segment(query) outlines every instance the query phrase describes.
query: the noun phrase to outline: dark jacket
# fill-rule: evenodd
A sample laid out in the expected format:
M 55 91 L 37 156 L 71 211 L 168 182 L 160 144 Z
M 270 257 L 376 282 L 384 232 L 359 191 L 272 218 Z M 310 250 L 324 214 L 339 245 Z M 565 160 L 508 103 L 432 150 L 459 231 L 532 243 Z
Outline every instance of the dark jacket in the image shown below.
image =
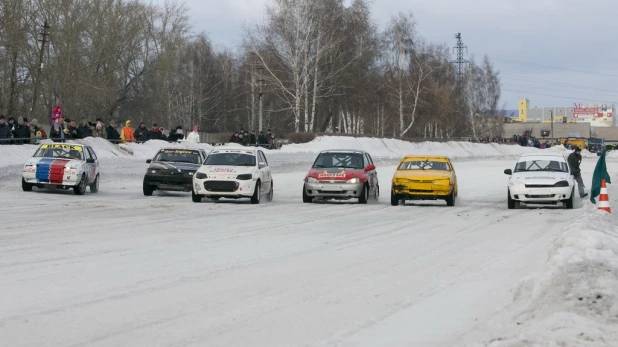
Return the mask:
M 229 141 L 231 143 L 240 143 L 241 141 L 240 137 L 239 136 L 235 136 L 233 134 Z
M 258 138 L 258 144 L 268 144 L 268 140 L 265 135 L 259 135 Z
M 580 165 L 582 158 L 581 154 L 579 154 L 575 152 L 573 152 L 568 156 L 567 161 L 571 169 L 573 176 L 580 176 L 581 174 Z
M 63 130 L 68 128 L 66 124 L 61 125 L 57 123 L 54 123 L 51 127 L 49 134 L 49 138 L 51 139 L 55 142 L 64 142 L 65 139 L 69 139 L 70 137 L 66 134 L 63 133 Z
M 67 126 L 68 132 L 68 133 L 66 136 L 67 139 L 75 139 L 79 138 L 79 135 L 77 127 L 74 127 L 70 125 Z
M 162 140 L 163 138 L 163 134 L 161 131 L 159 127 L 152 127 L 149 132 L 149 139 L 156 140 Z
M 14 138 L 17 139 L 13 142 L 16 144 L 28 144 L 30 141 L 30 128 L 25 124 L 21 125 L 15 125 L 15 129 L 13 132 Z
M 250 136 L 247 136 L 242 138 L 241 143 L 243 146 L 247 146 L 250 145 Z
M 5 145 L 10 143 L 10 139 L 12 134 L 12 132 L 8 124 L 7 123 L 3 123 L 0 127 L 0 145 Z
M 109 124 L 106 128 L 106 130 L 107 140 L 111 142 L 112 143 L 119 143 L 120 138 L 120 134 L 119 133 L 115 128 L 110 125 Z
M 139 142 L 145 142 L 149 140 L 149 130 L 144 127 L 138 126 L 134 131 L 134 136 L 136 141 Z
M 90 137 L 91 135 L 90 129 L 88 125 L 89 124 L 84 125 L 80 124 L 77 128 L 77 138 L 82 138 Z
M 257 135 L 253 134 L 248 135 L 250 136 L 250 142 L 252 145 L 256 144 L 257 140 L 256 136 Z

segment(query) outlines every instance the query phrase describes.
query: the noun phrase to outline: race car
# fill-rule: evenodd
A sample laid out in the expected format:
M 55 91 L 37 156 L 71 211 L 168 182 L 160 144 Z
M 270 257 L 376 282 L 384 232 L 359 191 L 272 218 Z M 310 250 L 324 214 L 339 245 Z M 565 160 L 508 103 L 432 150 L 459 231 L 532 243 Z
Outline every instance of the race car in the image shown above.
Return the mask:
M 359 203 L 366 204 L 371 196 L 377 201 L 379 197 L 379 183 L 376 168 L 369 153 L 361 150 L 326 150 L 319 153 L 310 170 L 304 179 L 302 197 L 304 203 L 310 203 L 316 198 L 328 200 L 332 199 L 341 200 L 346 200 L 357 198 Z
M 192 191 L 193 176 L 197 170 L 205 160 L 207 155 L 204 150 L 175 148 L 163 148 L 158 151 L 154 158 L 145 161 L 151 165 L 148 168 L 143 180 L 143 194 L 146 196 L 151 196 L 155 190 L 180 191 L 184 191 L 188 192 Z
M 575 184 L 567 161 L 563 155 L 555 153 L 528 153 L 520 156 L 517 161 L 514 170 L 510 169 L 504 170 L 504 173 L 510 176 L 507 189 L 507 205 L 508 209 L 514 209 L 519 207 L 521 203 L 532 204 L 557 204 L 562 202 L 565 208 L 569 209 L 573 209 L 574 190 Z
M 215 200 L 222 198 L 238 199 L 243 198 L 250 198 L 252 204 L 259 204 L 263 194 L 269 202 L 273 200 L 273 182 L 271 170 L 264 152 L 259 148 L 249 148 L 231 145 L 216 148 L 210 152 L 204 163 L 197 171 L 193 178 L 193 185 L 192 198 L 193 202 L 199 202 L 205 197 Z
M 96 155 L 93 149 L 89 146 L 78 144 L 42 144 L 35 153 L 32 158 L 28 160 L 23 169 L 22 182 L 22 191 L 32 191 L 33 187 L 42 188 L 54 188 L 67 190 L 72 188 L 76 195 L 84 195 L 89 185 L 91 193 L 97 193 L 99 189 L 99 183 L 100 179 L 99 170 L 99 163 Z
M 401 202 L 405 203 L 405 200 L 445 200 L 448 206 L 454 206 L 456 198 L 458 194 L 458 187 L 456 174 L 449 157 L 441 156 L 411 155 L 405 157 L 400 161 L 396 171 L 392 179 L 391 200 L 391 205 L 396 206 Z

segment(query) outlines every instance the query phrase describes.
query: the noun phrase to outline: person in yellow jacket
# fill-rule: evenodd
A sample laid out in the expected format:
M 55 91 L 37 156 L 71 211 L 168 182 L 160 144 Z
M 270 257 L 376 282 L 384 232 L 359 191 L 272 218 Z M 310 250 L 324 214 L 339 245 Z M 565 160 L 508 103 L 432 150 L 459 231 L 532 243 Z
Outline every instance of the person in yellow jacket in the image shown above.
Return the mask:
M 134 128 L 131 126 L 132 124 L 130 120 L 126 120 L 125 126 L 122 130 L 120 135 L 122 144 L 123 143 L 132 142 L 135 142 L 134 132 Z

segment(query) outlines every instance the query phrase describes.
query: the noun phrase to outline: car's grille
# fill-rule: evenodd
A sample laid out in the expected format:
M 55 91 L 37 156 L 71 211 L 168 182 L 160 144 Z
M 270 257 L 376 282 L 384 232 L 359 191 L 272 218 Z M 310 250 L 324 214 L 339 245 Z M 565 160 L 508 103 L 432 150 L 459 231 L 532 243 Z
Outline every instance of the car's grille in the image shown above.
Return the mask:
M 230 181 L 216 181 L 212 180 L 214 181 L 205 181 L 204 184 L 204 188 L 209 191 L 220 192 L 233 192 L 237 190 L 239 186 L 238 182 Z
M 317 192 L 320 194 L 328 194 L 339 195 L 343 195 L 348 194 L 348 191 L 326 191 L 318 190 Z
M 528 188 L 550 188 L 554 187 L 554 185 L 542 184 L 526 184 L 525 187 Z

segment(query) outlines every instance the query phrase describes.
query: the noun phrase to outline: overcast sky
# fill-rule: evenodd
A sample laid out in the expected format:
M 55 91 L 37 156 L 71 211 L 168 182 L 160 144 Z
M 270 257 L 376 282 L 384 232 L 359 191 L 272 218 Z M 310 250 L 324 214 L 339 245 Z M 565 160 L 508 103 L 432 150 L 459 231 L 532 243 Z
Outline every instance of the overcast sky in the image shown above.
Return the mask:
M 517 99 L 528 98 L 534 107 L 570 106 L 574 103 L 618 103 L 618 48 L 617 44 L 618 24 L 615 15 L 618 11 L 618 1 L 611 0 L 374 0 L 372 4 L 373 21 L 382 29 L 391 17 L 399 12 L 412 12 L 416 18 L 418 32 L 429 41 L 455 46 L 454 33 L 461 32 L 464 43 L 468 48 L 468 60 L 473 54 L 479 61 L 485 53 L 492 58 L 502 75 L 502 102 L 509 109 L 517 109 Z M 261 21 L 264 15 L 264 6 L 271 0 L 186 0 L 195 32 L 206 31 L 216 46 L 233 48 L 240 43 L 243 25 Z

